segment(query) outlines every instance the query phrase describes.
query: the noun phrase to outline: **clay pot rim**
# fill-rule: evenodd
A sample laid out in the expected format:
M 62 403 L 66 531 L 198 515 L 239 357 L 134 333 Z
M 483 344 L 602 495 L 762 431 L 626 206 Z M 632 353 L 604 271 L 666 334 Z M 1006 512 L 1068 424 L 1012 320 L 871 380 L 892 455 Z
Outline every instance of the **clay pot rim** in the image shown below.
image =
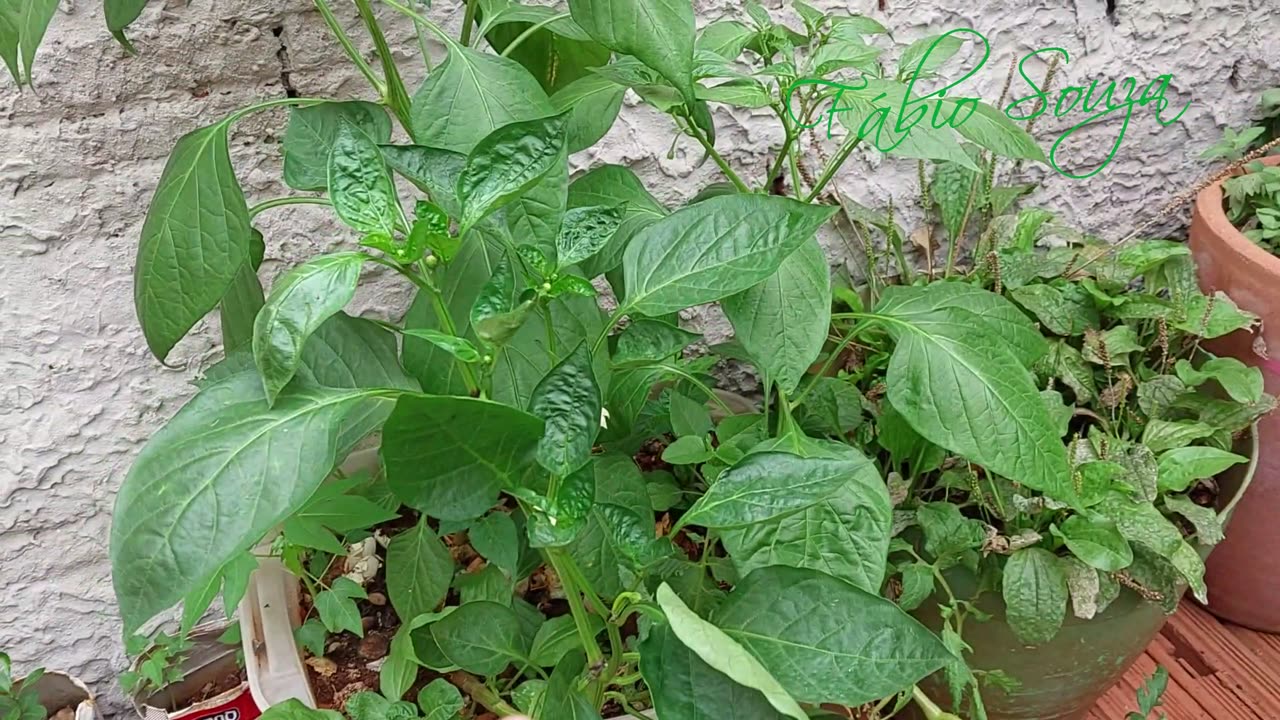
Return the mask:
M 1194 213 L 1206 223 L 1213 239 L 1220 239 L 1237 255 L 1246 261 L 1259 265 L 1272 275 L 1280 275 L 1280 257 L 1268 252 L 1244 236 L 1227 218 L 1223 207 L 1224 197 L 1222 186 L 1225 178 L 1208 186 L 1198 193 L 1194 207 Z M 1272 155 L 1258 159 L 1264 164 L 1270 166 L 1280 166 L 1280 155 Z M 1233 176 L 1243 174 L 1238 170 Z

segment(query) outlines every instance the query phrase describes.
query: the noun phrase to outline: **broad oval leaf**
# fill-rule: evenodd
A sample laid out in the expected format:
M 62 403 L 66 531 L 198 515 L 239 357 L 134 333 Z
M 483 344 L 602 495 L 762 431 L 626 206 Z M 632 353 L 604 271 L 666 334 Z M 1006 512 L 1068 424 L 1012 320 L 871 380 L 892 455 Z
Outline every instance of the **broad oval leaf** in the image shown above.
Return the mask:
M 768 703 L 785 716 L 800 720 L 807 720 L 807 716 L 796 701 L 760 661 L 736 641 L 715 625 L 704 620 L 686 606 L 667 584 L 663 582 L 656 594 L 656 599 L 665 614 L 672 633 L 704 663 L 739 684 L 762 693 Z
M 894 694 L 934 672 L 955 658 L 935 635 L 892 602 L 837 579 L 812 570 L 776 566 L 755 570 L 737 585 L 712 618 L 724 633 L 747 649 L 798 701 L 855 706 Z
M 941 336 L 953 335 L 967 336 L 968 329 L 980 324 L 1002 339 L 1008 351 L 1016 357 L 1024 367 L 1030 368 L 1050 351 L 1051 346 L 1033 322 L 1015 305 L 1000 295 L 965 283 L 955 282 L 942 282 L 919 286 L 893 286 L 885 290 L 874 312 L 890 315 Z
M 1057 634 L 1065 617 L 1068 595 L 1066 575 L 1057 557 L 1043 548 L 1032 547 L 1016 551 L 1009 558 L 1003 574 L 1002 591 L 1010 627 L 1020 640 L 1030 646 L 1048 642 Z
M 840 579 L 869 592 L 878 592 L 884 580 L 886 560 L 893 523 L 893 506 L 885 483 L 873 465 L 869 463 L 846 481 L 836 492 L 799 512 L 737 529 L 729 529 L 721 532 L 721 539 L 738 572 L 744 576 L 761 567 L 780 565 L 812 569 Z
M 570 0 L 569 8 L 575 22 L 601 44 L 621 54 L 634 56 L 660 74 L 679 90 L 689 105 L 694 103 L 693 54 L 695 39 L 695 16 L 692 4 L 684 0 Z
M 792 393 L 822 349 L 829 329 L 831 309 L 830 273 L 824 253 L 816 238 L 808 238 L 799 248 L 782 262 L 777 272 L 756 286 L 723 300 L 721 306 L 733 326 L 736 337 L 758 368 L 764 371 L 783 393 Z
M 386 579 L 389 598 L 399 618 L 412 618 L 435 611 L 446 596 L 455 571 L 453 556 L 422 518 L 417 525 L 394 536 L 387 547 L 386 558 Z
M 491 601 L 476 601 L 464 604 L 429 626 L 430 635 L 446 658 L 461 669 L 484 676 L 497 675 L 513 662 L 525 660 L 526 650 L 519 646 L 522 637 L 519 620 L 512 608 Z
M 417 698 L 418 706 L 424 715 L 424 720 L 454 720 L 465 707 L 465 702 L 457 687 L 443 678 L 436 678 L 419 691 Z
M 667 209 L 651 195 L 637 176 L 628 167 L 606 164 L 595 168 L 577 178 L 570 184 L 568 192 L 568 208 L 599 206 L 624 208 L 623 222 L 607 244 L 595 255 L 582 263 L 582 270 L 587 277 L 594 277 L 616 269 L 622 262 L 624 253 L 631 239 L 641 230 L 667 214 Z M 614 287 L 616 294 L 621 294 L 621 288 Z
M 565 115 L 509 123 L 495 130 L 480 141 L 471 152 L 457 182 L 457 196 L 462 206 L 461 231 L 463 235 L 482 218 L 507 204 L 536 184 L 552 171 L 563 152 Z
M 112 576 L 127 635 L 156 614 L 168 608 L 305 503 L 334 466 L 339 446 L 339 429 L 346 414 L 363 401 L 390 396 L 386 390 L 308 388 L 295 384 L 269 407 L 256 373 L 241 373 L 202 389 L 142 450 L 117 495 L 111 535 Z
M 903 306 L 888 305 L 889 293 L 876 312 L 892 319 L 887 328 L 897 341 L 887 372 L 888 397 L 894 408 L 926 439 L 983 465 L 986 469 L 1071 504 L 1077 500 L 1070 481 L 1065 446 L 1031 375 L 1009 351 L 1010 337 L 996 332 L 979 315 L 954 305 L 933 313 L 898 312 Z
M 450 43 L 447 59 L 431 72 L 413 99 L 410 118 L 415 142 L 461 153 L 470 153 L 480 140 L 498 128 L 514 122 L 549 116 L 555 112 L 547 95 L 528 71 L 510 59 Z
M 714 301 L 745 290 L 771 276 L 789 255 L 797 250 L 834 213 L 837 208 L 804 204 L 794 200 L 770 195 L 742 194 L 715 197 L 685 208 L 646 227 L 629 244 L 623 258 L 626 298 L 622 305 L 630 311 L 657 316 Z
M 283 141 L 284 168 L 283 177 L 286 184 L 296 189 L 306 191 L 326 191 L 329 186 L 328 168 L 329 158 L 343 121 L 365 133 L 376 143 L 387 143 L 390 139 L 392 129 L 390 119 L 384 110 L 376 104 L 362 101 L 330 102 L 291 108 L 289 121 Z
M 567 112 L 566 143 L 569 152 L 577 152 L 589 148 L 602 138 L 614 124 L 620 110 L 627 88 L 599 75 L 591 73 L 564 86 L 551 96 L 550 101 L 558 112 Z
M 535 464 L 534 455 L 544 427 L 540 419 L 509 406 L 470 397 L 404 396 L 384 424 L 382 448 L 390 488 L 404 503 L 433 517 L 445 520 L 467 520 L 480 516 L 494 504 L 502 487 L 520 487 L 524 476 Z
M 307 340 L 323 322 L 346 306 L 354 296 L 360 273 L 367 256 L 357 252 L 344 252 L 315 258 L 293 269 L 274 285 L 255 321 L 253 339 L 254 358 L 262 376 L 268 399 L 272 401 L 291 380 L 299 367 Z
M 785 452 L 754 452 L 721 474 L 717 480 L 680 520 L 680 525 L 696 525 L 713 528 L 726 528 L 746 526 L 809 507 L 832 495 L 856 474 L 868 471 L 872 462 L 850 447 L 845 457 L 804 457 Z
M 170 155 L 147 212 L 139 244 L 134 271 L 134 295 L 136 312 L 150 351 L 163 361 L 179 340 L 221 300 L 235 276 L 249 260 L 252 231 L 246 201 L 231 164 L 227 136 L 229 121 L 225 121 L 193 131 L 179 139 Z
M 546 422 L 546 431 L 537 448 L 537 461 L 555 476 L 565 477 L 589 461 L 592 447 L 599 431 L 602 403 L 600 390 L 595 380 L 591 353 L 583 341 L 567 357 L 553 368 L 534 390 L 530 405 L 530 413 Z
M 700 334 L 689 331 L 663 321 L 646 318 L 636 318 L 617 336 L 617 345 L 613 355 L 613 361 L 616 366 L 637 365 L 651 365 L 671 358 L 702 337 Z
M 543 667 L 555 667 L 567 653 L 583 648 L 581 638 L 574 619 L 570 614 L 549 619 L 540 626 L 534 638 L 530 653 L 530 659 L 537 665 Z M 604 631 L 604 622 L 597 614 L 586 615 L 586 622 L 594 638 Z
M 334 211 L 343 222 L 357 231 L 393 236 L 402 213 L 394 184 L 377 142 L 362 130 L 341 117 L 328 160 L 328 190 Z

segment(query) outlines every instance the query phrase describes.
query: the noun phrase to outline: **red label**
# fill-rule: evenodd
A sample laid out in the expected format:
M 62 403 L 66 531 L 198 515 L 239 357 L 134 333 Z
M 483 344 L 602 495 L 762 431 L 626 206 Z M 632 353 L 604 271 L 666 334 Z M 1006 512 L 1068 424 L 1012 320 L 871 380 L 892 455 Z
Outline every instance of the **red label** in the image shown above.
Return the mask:
M 171 714 L 172 720 L 255 720 L 261 715 L 261 711 L 257 706 L 247 685 L 240 689 L 239 693 L 233 697 L 217 704 L 203 703 L 195 707 L 179 713 Z

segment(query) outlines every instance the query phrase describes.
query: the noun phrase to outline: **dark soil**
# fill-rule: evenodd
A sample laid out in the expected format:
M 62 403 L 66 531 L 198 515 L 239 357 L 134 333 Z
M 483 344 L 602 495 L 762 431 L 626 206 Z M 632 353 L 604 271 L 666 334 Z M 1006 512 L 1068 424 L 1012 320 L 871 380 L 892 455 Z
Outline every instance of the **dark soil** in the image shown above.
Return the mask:
M 238 668 L 234 671 L 221 676 L 218 680 L 208 683 L 190 700 L 190 704 L 197 704 L 203 702 L 240 686 L 247 681 L 246 671 L 242 668 Z

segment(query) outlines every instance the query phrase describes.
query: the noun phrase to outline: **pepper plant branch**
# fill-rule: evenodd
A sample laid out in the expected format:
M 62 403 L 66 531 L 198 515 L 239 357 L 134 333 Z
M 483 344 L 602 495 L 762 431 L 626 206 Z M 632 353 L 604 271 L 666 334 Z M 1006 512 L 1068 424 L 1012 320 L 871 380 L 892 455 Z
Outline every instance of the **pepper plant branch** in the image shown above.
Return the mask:
M 810 203 L 823 191 L 833 178 L 836 173 L 860 142 L 862 138 L 856 134 L 850 134 L 836 154 L 824 169 L 822 174 L 816 181 L 809 194 L 804 198 L 804 202 Z
M 354 0 L 362 20 L 373 41 L 381 62 L 384 80 L 383 99 L 411 139 L 413 138 L 413 131 L 410 121 L 410 113 L 411 101 L 383 32 L 368 0 Z
M 449 673 L 449 680 L 464 691 L 466 695 L 474 699 L 488 710 L 502 717 L 519 716 L 519 710 L 509 704 L 477 677 L 464 671 L 459 670 Z
M 268 210 L 284 206 L 303 205 L 313 205 L 330 206 L 331 202 L 327 198 L 321 197 L 292 196 L 286 197 L 276 198 L 262 202 L 249 208 L 249 216 L 252 218 Z
M 689 124 L 683 129 L 698 141 L 721 170 L 726 177 L 740 193 L 751 193 L 750 188 L 732 168 L 725 159 L 715 148 L 703 131 L 688 114 L 680 116 Z
M 345 53 L 374 88 L 380 97 L 385 96 L 386 88 L 382 81 L 360 54 L 325 0 L 314 0 L 314 4 L 321 14 L 326 24 L 335 36 Z
M 536 32 L 553 23 L 571 17 L 571 13 L 565 12 L 550 17 L 531 26 L 515 38 L 512 41 L 500 54 L 503 57 L 509 57 L 511 53 Z

